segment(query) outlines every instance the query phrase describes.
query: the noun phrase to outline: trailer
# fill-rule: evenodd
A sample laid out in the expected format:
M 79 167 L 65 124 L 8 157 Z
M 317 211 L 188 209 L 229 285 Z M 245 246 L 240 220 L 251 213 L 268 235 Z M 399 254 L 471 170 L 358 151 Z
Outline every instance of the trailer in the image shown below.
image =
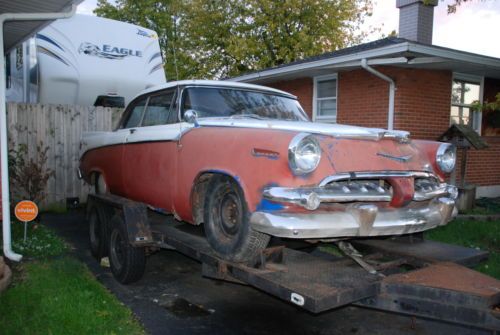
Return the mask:
M 91 233 L 90 240 L 94 242 L 93 254 L 98 258 L 109 256 L 112 272 L 116 279 L 123 283 L 135 282 L 142 276 L 147 253 L 161 248 L 174 250 L 202 263 L 202 275 L 211 278 L 249 285 L 313 313 L 318 313 L 348 305 L 353 305 L 429 319 L 495 332 L 500 331 L 500 281 L 470 269 L 488 257 L 484 251 L 425 240 L 422 234 L 416 234 L 390 238 L 375 238 L 338 243 L 343 254 L 324 253 L 320 248 L 294 241 L 276 240 L 250 264 L 234 263 L 223 260 L 212 251 L 199 227 L 177 221 L 171 216 L 157 213 L 144 204 L 114 195 L 88 195 L 87 216 Z
M 124 107 L 140 91 L 166 82 L 158 35 L 154 31 L 132 24 L 95 16 L 78 14 L 68 19 L 56 20 L 6 53 L 6 97 L 8 102 L 14 102 L 92 106 Z

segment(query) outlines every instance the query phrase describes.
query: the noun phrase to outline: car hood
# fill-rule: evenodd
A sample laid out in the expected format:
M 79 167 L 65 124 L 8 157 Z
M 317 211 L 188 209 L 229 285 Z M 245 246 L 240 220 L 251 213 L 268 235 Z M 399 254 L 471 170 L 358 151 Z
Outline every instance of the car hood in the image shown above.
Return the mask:
M 367 139 L 372 140 L 379 140 L 385 138 L 391 138 L 404 141 L 409 139 L 409 133 L 405 131 L 390 131 L 378 128 L 369 128 L 345 125 L 338 124 L 322 123 L 303 121 L 263 120 L 244 118 L 239 119 L 231 118 L 199 118 L 198 125 L 202 127 L 230 127 L 243 128 L 266 129 L 272 129 L 290 131 L 303 132 L 315 134 L 326 135 L 342 138 Z

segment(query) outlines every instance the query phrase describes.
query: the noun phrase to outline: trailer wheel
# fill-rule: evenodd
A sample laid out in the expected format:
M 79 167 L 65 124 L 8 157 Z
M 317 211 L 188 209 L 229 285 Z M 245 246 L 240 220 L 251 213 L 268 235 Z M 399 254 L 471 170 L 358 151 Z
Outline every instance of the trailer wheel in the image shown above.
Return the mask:
M 249 214 L 242 190 L 232 179 L 226 176 L 213 177 L 209 184 L 206 197 L 204 215 L 205 215 L 204 228 L 209 243 L 216 253 L 224 259 L 236 262 L 246 262 L 254 260 L 257 255 L 267 246 L 270 238 L 268 235 L 255 231 L 250 227 Z
M 106 256 L 107 249 L 107 245 L 106 240 L 107 239 L 106 232 L 106 223 L 102 221 L 97 207 L 93 205 L 90 210 L 88 219 L 89 223 L 89 239 L 91 254 L 98 260 Z
M 144 247 L 133 247 L 129 242 L 125 224 L 121 216 L 115 215 L 111 221 L 111 229 L 109 245 L 109 257 L 111 270 L 116 280 L 123 284 L 128 284 L 139 280 L 144 274 L 146 260 Z

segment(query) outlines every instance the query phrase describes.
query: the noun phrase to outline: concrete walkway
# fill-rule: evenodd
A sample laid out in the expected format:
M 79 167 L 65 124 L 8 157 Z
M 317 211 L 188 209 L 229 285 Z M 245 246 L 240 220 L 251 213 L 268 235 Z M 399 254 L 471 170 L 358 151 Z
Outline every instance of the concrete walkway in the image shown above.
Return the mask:
M 203 278 L 200 264 L 174 251 L 161 251 L 149 257 L 145 275 L 139 282 L 125 286 L 118 283 L 114 280 L 108 268 L 102 268 L 92 257 L 88 249 L 87 225 L 80 211 L 63 215 L 44 215 L 42 222 L 54 230 L 71 244 L 77 257 L 85 263 L 103 285 L 132 310 L 150 334 L 285 334 L 388 334 L 484 334 L 473 329 L 465 329 L 438 322 L 419 319 L 350 306 L 315 315 L 270 296 L 251 287 Z

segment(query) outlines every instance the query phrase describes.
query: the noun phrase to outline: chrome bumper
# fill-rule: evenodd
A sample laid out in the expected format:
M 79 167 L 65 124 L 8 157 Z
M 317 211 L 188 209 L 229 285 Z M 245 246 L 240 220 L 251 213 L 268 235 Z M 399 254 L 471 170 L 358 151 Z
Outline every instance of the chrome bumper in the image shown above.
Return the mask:
M 383 209 L 373 204 L 358 203 L 346 206 L 346 211 L 328 211 L 304 213 L 280 213 L 254 212 L 250 219 L 251 225 L 254 230 L 274 236 L 288 238 L 315 239 L 321 239 L 343 237 L 352 237 L 408 234 L 428 230 L 447 223 L 457 215 L 454 199 L 444 197 L 440 197 L 432 200 L 427 204 L 421 203 L 414 207 L 392 208 Z

